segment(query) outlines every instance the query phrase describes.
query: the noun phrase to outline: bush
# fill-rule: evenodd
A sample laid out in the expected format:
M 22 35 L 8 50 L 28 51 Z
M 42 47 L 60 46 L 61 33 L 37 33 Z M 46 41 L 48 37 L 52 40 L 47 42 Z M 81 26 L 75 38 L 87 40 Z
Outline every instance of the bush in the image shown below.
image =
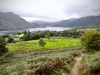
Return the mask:
M 0 56 L 9 51 L 8 50 L 6 47 L 6 42 L 1 36 L 0 38 Z
M 91 31 L 86 31 L 85 33 L 81 38 L 82 45 L 86 47 L 88 52 L 90 52 L 92 49 L 92 51 L 96 51 L 100 50 L 100 32 L 98 32 L 94 30 L 89 30 Z

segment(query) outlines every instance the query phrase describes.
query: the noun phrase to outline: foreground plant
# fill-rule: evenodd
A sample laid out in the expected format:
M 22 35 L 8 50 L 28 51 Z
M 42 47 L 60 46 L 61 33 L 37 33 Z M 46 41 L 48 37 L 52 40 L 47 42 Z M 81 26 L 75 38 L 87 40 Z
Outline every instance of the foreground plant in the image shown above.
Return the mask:
M 82 66 L 80 68 L 80 75 L 100 75 L 100 52 L 98 52 L 94 54 L 85 54 L 84 58 L 83 56 Z
M 75 55 L 73 54 L 80 55 L 79 50 L 81 48 L 74 48 L 76 49 L 70 48 L 66 48 L 64 49 L 56 50 L 52 51 L 54 50 L 44 51 L 33 52 L 28 54 L 25 54 L 21 55 L 23 54 L 18 54 L 13 58 L 10 59 L 13 60 L 9 63 L 6 63 L 2 65 L 1 64 L 0 71 L 0 75 L 50 75 L 50 73 L 54 71 L 56 72 L 57 69 L 65 65 L 69 64 L 74 61 L 74 59 Z

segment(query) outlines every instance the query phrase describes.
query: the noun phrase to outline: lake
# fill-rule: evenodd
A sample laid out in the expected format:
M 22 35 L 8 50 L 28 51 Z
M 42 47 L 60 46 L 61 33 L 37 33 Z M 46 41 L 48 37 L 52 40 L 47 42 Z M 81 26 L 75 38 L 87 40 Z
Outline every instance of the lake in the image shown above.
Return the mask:
M 24 30 L 32 32 L 33 31 L 43 31 L 47 30 L 52 31 L 60 31 L 72 29 L 73 28 L 60 27 L 46 27 L 44 28 L 30 28 L 22 30 L 16 30 L 4 31 L 0 31 L 0 35 L 11 34 L 21 32 L 26 31 Z

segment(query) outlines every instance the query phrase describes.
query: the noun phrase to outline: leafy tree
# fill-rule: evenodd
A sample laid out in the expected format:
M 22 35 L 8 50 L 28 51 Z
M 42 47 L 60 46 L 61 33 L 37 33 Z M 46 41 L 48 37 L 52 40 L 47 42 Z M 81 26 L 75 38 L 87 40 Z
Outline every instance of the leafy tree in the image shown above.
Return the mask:
M 41 38 L 45 38 L 45 35 L 42 30 L 40 34 L 39 33 L 40 37 Z
M 10 43 L 14 41 L 14 39 L 10 37 L 10 39 L 9 37 L 7 43 Z
M 46 46 L 46 42 L 42 39 L 39 40 L 39 45 L 43 47 L 43 49 L 45 44 Z
M 23 40 L 25 41 L 29 41 L 30 39 L 30 35 L 26 34 L 25 36 L 24 34 Z
M 9 51 L 8 50 L 6 47 L 6 43 L 5 40 L 1 37 L 0 38 L 0 56 L 5 53 Z
M 87 30 L 89 31 L 85 31 L 85 33 L 81 38 L 82 45 L 86 47 L 88 52 L 91 52 L 92 49 L 92 51 L 96 50 L 94 51 L 98 50 L 96 51 L 100 50 L 100 32 L 98 32 L 94 30 Z
M 34 37 L 36 39 L 40 39 L 40 35 L 39 34 L 35 34 Z

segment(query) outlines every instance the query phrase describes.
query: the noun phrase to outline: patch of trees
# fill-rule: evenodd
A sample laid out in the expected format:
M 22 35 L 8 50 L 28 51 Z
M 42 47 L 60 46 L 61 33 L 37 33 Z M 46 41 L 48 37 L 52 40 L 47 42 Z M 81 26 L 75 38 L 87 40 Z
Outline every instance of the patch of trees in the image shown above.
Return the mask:
M 77 29 L 71 29 L 71 30 L 57 31 L 48 31 L 50 30 L 42 31 L 36 31 L 32 32 L 28 31 L 25 31 L 21 33 L 17 33 L 17 35 L 24 34 L 24 36 L 20 37 L 19 38 L 24 41 L 35 40 L 37 40 L 41 38 L 45 38 L 46 37 L 49 41 L 50 39 L 50 37 L 68 37 L 77 38 L 81 36 L 84 32 Z M 8 41 L 9 43 L 14 41 L 13 40 L 11 37 L 12 36 L 6 35 L 1 36 L 5 39 L 6 38 L 8 38 Z M 16 36 L 16 34 L 13 34 L 13 36 Z
M 34 40 L 42 38 L 46 37 L 45 36 L 45 34 L 41 32 L 33 32 L 27 31 L 29 32 L 25 31 L 24 33 L 23 40 L 25 41 Z
M 81 36 L 84 32 L 82 31 L 77 30 L 79 29 L 74 29 L 70 30 L 66 30 L 61 32 L 61 36 L 64 37 L 70 37 L 77 38 Z
M 7 35 L 3 35 L 2 38 L 5 39 L 6 42 L 9 43 L 14 42 L 14 40 L 11 36 Z
M 37 31 L 33 32 L 27 31 L 22 32 L 24 33 L 23 40 L 25 41 L 34 40 L 42 38 L 45 38 L 46 37 L 49 41 L 50 37 L 55 37 L 53 36 L 57 37 L 61 36 L 59 37 L 70 37 L 77 38 L 81 36 L 84 32 L 82 31 L 77 30 L 79 29 L 72 29 L 72 30 L 58 31 Z

